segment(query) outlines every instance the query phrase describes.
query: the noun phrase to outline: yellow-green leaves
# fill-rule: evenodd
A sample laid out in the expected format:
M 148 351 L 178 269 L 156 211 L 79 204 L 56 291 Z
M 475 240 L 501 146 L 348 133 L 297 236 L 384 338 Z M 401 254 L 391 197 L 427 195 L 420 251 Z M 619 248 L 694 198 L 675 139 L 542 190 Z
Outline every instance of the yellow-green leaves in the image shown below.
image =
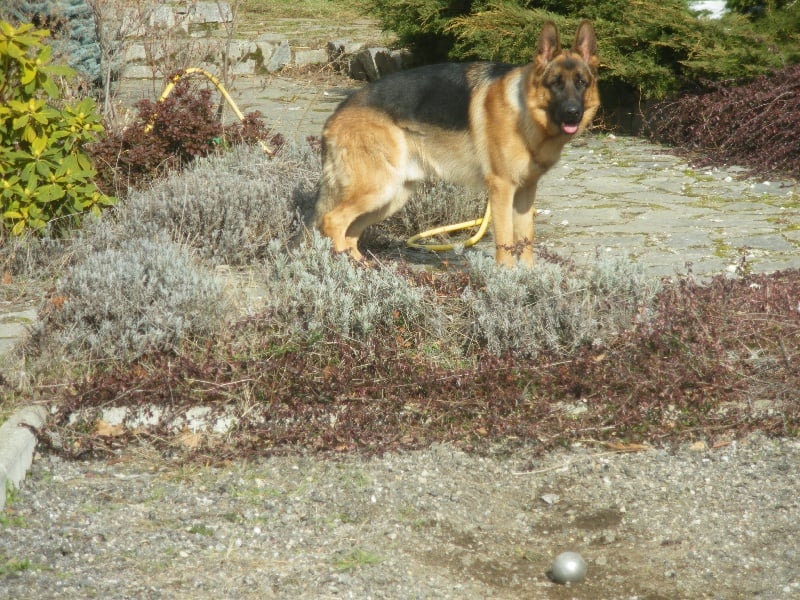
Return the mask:
M 74 72 L 69 67 L 50 64 L 51 48 L 43 43 L 49 32 L 35 29 L 31 24 L 23 24 L 18 27 L 0 21 L 0 220 L 7 231 L 17 235 L 29 229 L 42 230 L 50 223 L 56 231 L 76 223 L 84 212 L 98 213 L 101 207 L 113 204 L 114 199 L 99 192 L 93 181 L 96 173 L 82 147 L 103 133 L 102 120 L 91 97 L 60 108 L 52 105 L 50 101 L 59 99 L 60 93 L 53 76 L 70 76 Z

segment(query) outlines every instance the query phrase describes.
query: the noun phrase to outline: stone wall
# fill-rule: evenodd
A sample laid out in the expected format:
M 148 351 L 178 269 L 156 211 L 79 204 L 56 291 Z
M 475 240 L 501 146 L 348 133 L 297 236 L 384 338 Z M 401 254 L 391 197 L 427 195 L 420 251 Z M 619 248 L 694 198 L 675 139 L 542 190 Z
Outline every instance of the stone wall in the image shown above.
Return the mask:
M 163 76 L 165 71 L 172 71 L 191 66 L 201 67 L 215 73 L 220 73 L 227 52 L 229 74 L 244 76 L 276 73 L 289 66 L 299 67 L 329 64 L 357 79 L 370 81 L 408 65 L 409 57 L 408 52 L 381 48 L 367 47 L 361 43 L 343 39 L 329 41 L 324 47 L 312 47 L 294 43 L 284 36 L 267 33 L 250 40 L 233 39 L 228 43 L 226 39 L 226 28 L 232 21 L 232 12 L 227 4 L 208 1 L 198 1 L 185 5 L 173 6 L 161 5 L 144 19 L 133 14 L 128 16 L 129 26 L 122 28 L 129 32 L 127 47 L 120 70 L 122 78 L 143 79 Z

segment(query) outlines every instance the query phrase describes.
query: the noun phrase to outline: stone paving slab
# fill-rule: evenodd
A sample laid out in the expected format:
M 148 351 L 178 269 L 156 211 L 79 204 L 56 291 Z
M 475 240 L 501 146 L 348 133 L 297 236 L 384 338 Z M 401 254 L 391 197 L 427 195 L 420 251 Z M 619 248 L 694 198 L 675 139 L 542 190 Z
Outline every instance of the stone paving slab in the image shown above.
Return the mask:
M 0 314 L 0 357 L 11 349 L 18 339 L 22 337 L 28 327 L 36 321 L 37 317 L 37 313 L 35 309 L 29 309 L 21 311 L 17 311 Z
M 32 431 L 42 427 L 47 417 L 47 410 L 41 406 L 29 406 L 18 411 L 0 425 L 0 492 L 0 512 L 5 507 L 7 485 L 18 489 L 32 462 L 34 450 L 36 445 L 36 437 Z
M 577 140 L 567 148 L 560 161 L 540 182 L 537 203 L 537 241 L 557 252 L 581 262 L 589 262 L 598 254 L 629 257 L 644 264 L 653 275 L 668 276 L 686 272 L 689 262 L 693 273 L 704 276 L 733 271 L 744 256 L 749 267 L 758 272 L 800 267 L 800 190 L 796 182 L 769 182 L 752 178 L 739 179 L 739 169 L 692 169 L 684 159 L 670 154 L 667 149 L 636 138 L 596 135 Z

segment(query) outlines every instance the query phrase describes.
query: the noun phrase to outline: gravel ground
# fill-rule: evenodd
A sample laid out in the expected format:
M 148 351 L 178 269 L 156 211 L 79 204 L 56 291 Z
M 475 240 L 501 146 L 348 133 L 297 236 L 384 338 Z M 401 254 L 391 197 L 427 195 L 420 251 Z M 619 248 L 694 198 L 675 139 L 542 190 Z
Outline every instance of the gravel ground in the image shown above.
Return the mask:
M 589 445 L 537 458 L 528 449 L 488 456 L 467 455 L 448 446 L 375 458 L 344 457 L 336 460 L 295 456 L 213 467 L 166 460 L 143 449 L 129 449 L 113 460 L 74 462 L 47 455 L 37 457 L 32 472 L 3 515 L 0 528 L 0 598 L 566 598 L 599 599 L 800 598 L 800 442 L 755 436 L 720 448 L 688 447 L 619 453 Z M 590 564 L 586 582 L 570 586 L 552 584 L 545 575 L 554 556 L 565 550 L 579 551 Z

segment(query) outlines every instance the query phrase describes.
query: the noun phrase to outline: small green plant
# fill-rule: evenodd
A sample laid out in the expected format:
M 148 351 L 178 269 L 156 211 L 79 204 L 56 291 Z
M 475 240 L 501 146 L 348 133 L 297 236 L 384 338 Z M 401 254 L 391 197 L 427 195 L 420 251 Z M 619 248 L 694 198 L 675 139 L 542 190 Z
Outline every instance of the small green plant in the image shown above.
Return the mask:
M 0 211 L 4 228 L 16 236 L 28 230 L 44 231 L 48 224 L 57 232 L 80 223 L 80 216 L 87 212 L 98 214 L 103 207 L 113 204 L 115 199 L 100 192 L 93 181 L 96 173 L 83 146 L 96 140 L 104 129 L 91 97 L 59 108 L 61 94 L 54 78 L 73 75 L 71 68 L 51 64 L 51 48 L 43 42 L 50 32 L 36 29 L 30 23 L 15 27 L 7 22 L 0 22 Z
M 0 560 L 0 579 L 9 577 L 32 568 L 31 562 L 27 559 L 21 559 L 12 558 Z
M 6 481 L 5 498 L 5 505 L 9 506 L 16 502 L 18 498 L 19 492 L 18 488 L 9 480 Z
M 214 535 L 214 530 L 206 525 L 201 523 L 190 526 L 188 530 L 189 534 L 202 535 L 200 536 L 213 537 Z
M 384 560 L 380 557 L 372 552 L 361 549 L 354 549 L 346 555 L 333 561 L 335 568 L 340 571 L 351 571 L 364 566 L 380 564 Z
M 10 481 L 6 481 L 5 498 L 5 511 L 0 513 L 0 525 L 5 526 L 22 527 L 25 523 L 23 517 L 14 514 L 13 511 L 9 511 L 9 507 L 18 501 L 19 489 Z M 2 575 L 2 564 L 0 564 L 0 575 Z

